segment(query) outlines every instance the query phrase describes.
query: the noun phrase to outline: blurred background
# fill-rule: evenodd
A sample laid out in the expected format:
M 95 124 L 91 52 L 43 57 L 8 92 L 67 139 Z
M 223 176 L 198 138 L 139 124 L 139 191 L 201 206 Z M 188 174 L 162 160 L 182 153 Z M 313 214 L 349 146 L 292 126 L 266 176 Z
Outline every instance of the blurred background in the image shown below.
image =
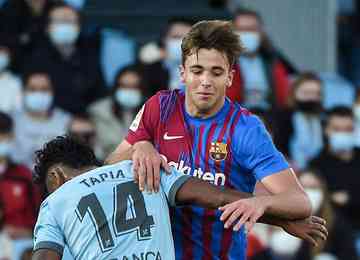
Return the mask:
M 147 99 L 159 90 L 182 88 L 177 69 L 181 61 L 181 39 L 197 21 L 208 19 L 223 19 L 232 21 L 236 31 L 246 50 L 234 66 L 235 74 L 234 82 L 227 92 L 228 98 L 243 105 L 261 118 L 271 134 L 276 145 L 288 159 L 296 171 L 313 205 L 314 213 L 326 219 L 330 234 L 327 241 L 314 248 L 276 228 L 259 224 L 249 236 L 248 260 L 346 260 L 359 259 L 360 252 L 360 111 L 360 0 L 291 0 L 283 1 L 247 0 L 160 0 L 156 1 L 78 0 L 57 1 L 53 0 L 0 0 L 0 260 L 31 259 L 32 233 L 40 203 L 45 195 L 44 188 L 32 185 L 32 172 L 34 153 L 42 144 L 55 136 L 70 133 L 88 143 L 103 160 L 122 139 L 138 110 Z

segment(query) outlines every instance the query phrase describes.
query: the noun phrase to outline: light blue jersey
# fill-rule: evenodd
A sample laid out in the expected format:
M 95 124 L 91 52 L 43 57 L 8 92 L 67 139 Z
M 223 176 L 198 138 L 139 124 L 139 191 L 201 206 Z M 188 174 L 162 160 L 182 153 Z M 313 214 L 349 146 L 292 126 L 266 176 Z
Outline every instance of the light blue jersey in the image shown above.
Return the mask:
M 171 175 L 161 174 L 161 183 L 160 192 L 149 194 L 145 192 L 140 192 L 137 184 L 133 182 L 132 161 L 125 161 L 120 163 L 101 167 L 80 175 L 64 184 L 46 199 L 42 204 L 34 232 L 34 251 L 43 248 L 55 250 L 61 254 L 66 244 L 75 260 L 131 260 L 135 259 L 160 260 L 158 259 L 169 260 L 175 259 L 174 248 L 168 209 L 168 202 L 175 206 L 175 196 L 177 191 L 189 177 L 174 170 Z

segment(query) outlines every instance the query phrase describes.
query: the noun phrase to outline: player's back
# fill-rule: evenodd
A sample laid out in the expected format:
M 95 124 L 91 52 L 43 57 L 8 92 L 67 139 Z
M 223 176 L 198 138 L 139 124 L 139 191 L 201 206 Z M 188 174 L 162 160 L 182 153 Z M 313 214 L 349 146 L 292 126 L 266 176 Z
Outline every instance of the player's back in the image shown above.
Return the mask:
M 167 199 L 174 201 L 176 189 L 184 182 L 184 176 L 177 174 L 162 177 L 162 186 L 159 193 L 148 194 L 144 192 L 140 192 L 137 185 L 133 180 L 132 173 L 132 164 L 130 160 L 120 163 L 98 168 L 76 177 L 62 186 L 43 202 L 35 230 L 35 250 L 45 243 L 50 243 L 58 238 L 52 239 L 52 226 L 56 224 L 63 234 L 64 244 L 57 243 L 53 246 L 60 246 L 67 245 L 74 258 L 81 260 L 104 259 L 108 260 L 119 259 L 174 259 L 174 248 L 168 210 Z M 48 233 L 49 239 L 43 234 Z

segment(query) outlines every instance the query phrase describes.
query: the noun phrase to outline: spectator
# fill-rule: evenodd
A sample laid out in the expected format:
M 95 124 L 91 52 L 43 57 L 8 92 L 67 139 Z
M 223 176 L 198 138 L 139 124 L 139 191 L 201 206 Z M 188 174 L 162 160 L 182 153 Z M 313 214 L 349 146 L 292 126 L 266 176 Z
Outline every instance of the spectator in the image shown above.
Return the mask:
M 355 148 L 355 138 L 354 140 L 355 126 L 354 117 L 351 109 L 346 107 L 336 107 L 328 112 L 324 130 L 326 138 L 326 145 L 319 156 L 313 160 L 311 164 L 313 168 L 318 170 L 328 184 L 329 189 L 332 200 L 336 207 L 350 222 L 356 230 L 360 230 L 360 211 L 358 210 L 360 206 L 360 198 L 359 194 L 360 180 L 359 172 L 360 166 L 360 151 Z
M 6 114 L 0 112 L 0 199 L 3 203 L 4 217 L 4 229 L 9 235 L 13 239 L 28 238 L 32 238 L 32 232 L 37 216 L 38 209 L 40 204 L 40 191 L 32 184 L 32 176 L 29 169 L 13 162 L 10 156 L 11 152 L 17 146 L 13 146 L 14 137 L 13 128 L 13 123 L 10 117 Z
M 273 47 L 270 44 L 263 27 L 263 23 L 262 19 L 258 13 L 254 11 L 245 9 L 240 9 L 235 12 L 233 19 L 234 26 L 239 35 L 240 40 L 247 51 L 240 57 L 235 67 L 235 74 L 232 85 L 227 91 L 227 96 L 234 101 L 240 102 L 247 108 L 259 107 L 264 109 L 268 109 L 272 106 L 281 107 L 285 107 L 289 91 L 289 75 L 296 72 L 295 68 Z
M 327 220 L 327 227 L 329 234 L 327 241 L 319 241 L 319 246 L 312 248 L 306 243 L 302 242 L 300 250 L 298 251 L 294 260 L 307 260 L 320 259 L 320 256 L 326 255 L 332 259 L 338 260 L 349 259 L 358 259 L 356 254 L 354 236 L 351 226 L 347 220 L 336 212 L 331 205 L 331 197 L 330 197 L 325 183 L 319 175 L 311 171 L 307 170 L 300 175 L 299 179 L 308 195 L 313 207 L 313 214 L 314 214 Z
M 10 260 L 12 259 L 13 251 L 13 247 L 12 242 L 9 236 L 6 231 L 3 230 L 4 222 L 4 212 L 3 203 L 0 199 L 0 243 L 1 247 L 0 254 L 0 259 L 3 260 Z
M 80 139 L 81 141 L 85 143 L 93 149 L 97 157 L 102 158 L 104 157 L 103 151 L 102 151 L 100 146 L 98 144 L 96 129 L 94 123 L 91 119 L 89 115 L 85 113 L 81 114 L 79 114 L 74 116 L 69 125 L 68 133 L 76 138 Z
M 0 35 L 0 94 L 1 92 L 0 99 L 0 111 L 11 113 L 20 108 L 21 104 L 21 83 L 20 79 L 11 72 L 10 69 L 13 59 L 12 47 L 13 45 L 12 41 L 9 39 L 7 35 Z
M 280 110 L 276 112 L 275 142 L 283 153 L 292 159 L 296 167 L 302 169 L 308 165 L 309 161 L 319 154 L 323 146 L 323 137 L 321 121 L 322 113 L 322 81 L 315 74 L 307 72 L 300 75 L 294 82 L 292 86 L 289 104 L 290 108 Z
M 49 74 L 53 81 L 55 94 L 55 105 L 71 113 L 80 113 L 84 112 L 89 104 L 97 99 L 103 97 L 106 93 L 106 89 L 101 72 L 97 43 L 89 38 L 79 37 L 81 27 L 80 14 L 76 10 L 69 6 L 62 4 L 58 4 L 51 9 L 47 26 L 47 37 L 34 51 L 26 60 L 24 67 L 24 71 L 35 69 L 45 71 Z
M 15 128 L 15 135 L 16 151 L 14 151 L 13 156 L 15 160 L 24 164 L 31 168 L 33 165 L 33 161 L 34 151 L 38 150 L 45 142 L 54 137 L 65 133 L 71 117 L 53 104 L 54 94 L 53 86 L 48 74 L 44 72 L 32 72 L 24 77 L 24 89 L 23 93 L 24 99 L 23 109 L 14 114 Z
M 143 94 L 144 89 L 142 85 L 142 79 L 138 70 L 133 66 L 129 66 L 120 70 L 116 77 L 115 85 L 112 89 L 112 95 L 97 102 L 91 106 L 89 111 L 94 122 L 95 123 L 98 136 L 99 144 L 106 155 L 110 154 L 116 147 L 119 141 L 119 138 L 124 138 L 128 130 L 130 125 L 143 102 L 144 101 Z
M 12 36 L 17 43 L 17 48 L 16 56 L 19 58 L 18 63 L 22 62 L 21 58 L 24 55 L 31 52 L 36 42 L 43 38 L 45 29 L 48 12 L 54 4 L 55 0 L 12 0 L 10 1 L 6 1 L 4 5 L 1 9 L 0 22 L 0 32 L 4 32 Z
M 148 87 L 146 95 L 150 96 L 154 95 L 158 91 L 164 89 L 174 89 L 182 87 L 179 74 L 179 66 L 181 63 L 181 42 L 186 33 L 189 32 L 192 24 L 190 21 L 183 19 L 174 19 L 169 21 L 164 34 L 161 38 L 160 47 L 162 49 L 158 55 L 159 59 L 152 63 L 144 65 L 144 73 L 145 85 Z

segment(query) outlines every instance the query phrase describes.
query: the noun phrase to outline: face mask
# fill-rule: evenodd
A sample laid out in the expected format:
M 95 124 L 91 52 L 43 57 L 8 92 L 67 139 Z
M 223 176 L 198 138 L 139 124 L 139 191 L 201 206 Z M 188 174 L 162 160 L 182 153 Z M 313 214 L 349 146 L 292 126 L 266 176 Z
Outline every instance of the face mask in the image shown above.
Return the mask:
M 288 234 L 284 231 L 283 230 L 279 230 L 274 232 L 271 236 L 269 244 L 270 248 L 278 255 L 287 256 L 292 255 L 296 252 L 297 252 L 301 245 L 301 240 Z
M 4 53 L 0 53 L 0 72 L 4 70 L 8 67 L 10 61 L 9 56 L 9 55 Z
M 354 117 L 355 115 L 356 120 L 360 122 L 360 105 L 356 105 L 353 109 Z
M 52 29 L 50 32 L 50 37 L 52 41 L 56 44 L 62 45 L 65 44 L 74 44 L 77 39 L 79 34 L 79 30 L 77 26 L 73 24 L 69 24 L 63 23 L 65 24 L 58 23 L 60 24 L 54 24 Z
M 329 137 L 329 144 L 332 151 L 336 152 L 347 151 L 351 151 L 354 147 L 355 146 L 354 135 L 353 133 L 343 132 L 334 132 L 336 133 L 332 133 Z
M 322 204 L 324 195 L 321 189 L 315 188 L 306 188 L 305 191 L 309 198 L 312 206 L 313 212 L 316 213 L 318 212 Z
M 12 143 L 9 141 L 4 141 L 0 142 L 0 157 L 8 157 L 10 154 L 12 146 Z
M 256 32 L 239 32 L 239 39 L 242 44 L 246 50 L 246 52 L 253 53 L 257 51 L 260 45 L 260 34 Z
M 142 96 L 140 91 L 135 89 L 134 89 L 121 88 L 116 91 L 115 96 L 116 101 L 122 106 L 128 109 L 132 109 L 138 107 L 140 104 L 142 100 Z
M 318 101 L 296 101 L 296 108 L 301 111 L 305 113 L 319 113 L 321 109 L 321 103 Z
M 181 47 L 182 39 L 169 39 L 166 43 L 166 50 L 168 55 L 168 59 L 172 61 L 180 62 L 181 60 L 182 54 Z
M 26 93 L 24 97 L 25 106 L 30 110 L 34 112 L 45 112 L 49 110 L 52 104 L 53 100 L 53 95 L 50 94 L 45 92 L 37 91 L 38 92 L 34 92 Z

